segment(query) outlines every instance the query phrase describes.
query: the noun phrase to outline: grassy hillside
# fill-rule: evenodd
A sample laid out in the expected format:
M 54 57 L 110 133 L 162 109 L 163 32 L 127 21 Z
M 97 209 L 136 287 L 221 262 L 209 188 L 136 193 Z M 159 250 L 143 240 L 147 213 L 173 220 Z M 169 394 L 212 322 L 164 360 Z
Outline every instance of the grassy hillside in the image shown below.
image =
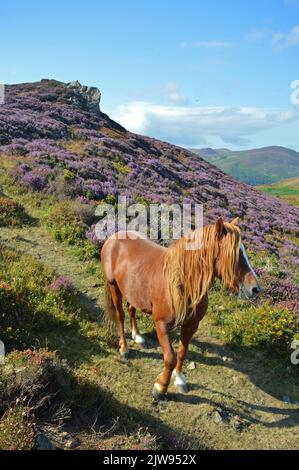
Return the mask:
M 120 361 L 117 354 L 117 339 L 111 336 L 102 320 L 103 279 L 98 259 L 80 260 L 74 246 L 54 240 L 52 232 L 43 222 L 50 206 L 60 203 L 54 198 L 38 197 L 10 184 L 3 169 L 0 179 L 5 196 L 22 207 L 28 219 L 12 226 L 3 226 L 0 232 L 0 309 L 1 313 L 0 335 L 5 341 L 8 354 L 0 375 L 0 448 L 153 449 L 298 449 L 297 435 L 299 428 L 298 410 L 299 390 L 296 366 L 290 366 L 288 347 L 296 330 L 292 315 L 286 307 L 294 297 L 291 286 L 280 278 L 282 274 L 277 260 L 265 253 L 254 259 L 254 264 L 260 266 L 265 297 L 258 306 L 251 306 L 216 289 L 211 293 L 209 312 L 195 336 L 185 366 L 185 373 L 191 389 L 188 395 L 179 395 L 171 385 L 167 402 L 158 404 L 152 401 L 150 390 L 162 367 L 162 355 L 150 317 L 139 314 L 139 321 L 148 349 L 140 349 L 131 342 L 128 320 L 125 329 L 130 347 L 129 362 Z M 178 345 L 178 335 L 173 333 L 174 347 Z
M 203 149 L 195 150 L 196 153 L 209 162 L 215 165 L 238 180 L 253 185 L 257 185 L 273 183 L 281 180 L 285 178 L 289 178 L 295 176 L 299 176 L 299 152 L 282 147 L 273 146 L 257 149 L 241 151 L 232 151 L 228 149 Z
M 7 356 L 4 365 L 0 365 L 0 449 L 157 449 L 298 449 L 299 407 L 298 367 L 290 363 L 291 344 L 298 337 L 299 293 L 296 263 L 298 256 L 299 213 L 297 208 L 234 180 L 192 153 L 166 143 L 129 133 L 98 109 L 99 91 L 78 85 L 46 80 L 38 83 L 7 87 L 7 102 L 0 109 L 0 338 L 5 343 Z M 117 353 L 117 338 L 107 328 L 103 320 L 103 277 L 99 260 L 100 245 L 94 238 L 95 207 L 106 201 L 116 206 L 118 194 L 125 194 L 130 202 L 203 202 L 206 222 L 214 222 L 220 213 L 227 219 L 237 215 L 241 217 L 245 243 L 263 288 L 263 295 L 257 303 L 247 303 L 222 290 L 216 284 L 210 294 L 209 311 L 194 338 L 184 369 L 191 391 L 186 395 L 178 394 L 171 384 L 167 402 L 157 403 L 150 398 L 152 386 L 163 365 L 161 352 L 150 315 L 138 314 L 141 330 L 146 339 L 148 349 L 140 349 L 131 341 L 128 318 L 126 328 L 130 351 L 129 362 L 120 360 Z M 176 349 L 178 343 L 178 331 L 171 336 Z
M 256 187 L 259 189 L 273 196 L 280 198 L 284 200 L 289 204 L 299 206 L 299 179 L 297 176 L 296 178 L 292 178 L 285 180 L 280 181 L 277 183 L 269 185 L 263 185 Z
M 164 142 L 131 133 L 112 120 L 97 107 L 100 93 L 76 83 L 66 84 L 52 80 L 43 80 L 37 83 L 6 86 L 6 102 L 0 109 L 0 153 L 7 166 L 7 170 L 15 183 L 42 195 L 54 194 L 62 200 L 72 200 L 86 215 L 79 237 L 84 236 L 84 228 L 89 237 L 93 238 L 93 219 L 90 214 L 99 202 L 103 201 L 115 204 L 119 195 L 126 195 L 129 202 L 198 203 L 204 205 L 204 221 L 212 224 L 220 214 L 227 219 L 239 216 L 244 230 L 244 241 L 254 250 L 266 249 L 274 252 L 289 264 L 289 258 L 298 256 L 298 247 L 291 239 L 299 233 L 299 209 L 287 205 L 233 179 L 191 152 Z

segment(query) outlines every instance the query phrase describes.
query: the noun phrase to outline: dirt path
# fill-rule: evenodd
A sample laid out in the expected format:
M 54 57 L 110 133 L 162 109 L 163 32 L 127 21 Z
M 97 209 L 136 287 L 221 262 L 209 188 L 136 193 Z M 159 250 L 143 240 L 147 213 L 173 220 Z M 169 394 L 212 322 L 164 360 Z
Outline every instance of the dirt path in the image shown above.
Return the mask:
M 84 358 L 76 366 L 76 374 L 88 379 L 95 386 L 112 394 L 113 403 L 112 412 L 121 413 L 130 421 L 134 419 L 142 423 L 143 428 L 149 428 L 153 434 L 170 433 L 174 442 L 180 439 L 180 432 L 188 435 L 191 441 L 210 448 L 225 449 L 252 449 L 256 448 L 289 449 L 299 449 L 299 413 L 297 405 L 286 403 L 289 399 L 294 400 L 299 398 L 298 377 L 287 362 L 280 362 L 260 352 L 242 348 L 238 350 L 232 348 L 215 339 L 210 333 L 208 318 L 204 321 L 194 339 L 185 368 L 187 380 L 190 385 L 190 392 L 186 395 L 177 394 L 171 385 L 168 403 L 154 404 L 151 398 L 150 392 L 154 381 L 162 366 L 161 351 L 157 345 L 150 319 L 143 317 L 141 324 L 151 348 L 147 350 L 139 350 L 132 346 L 130 360 L 125 363 L 118 360 L 116 353 L 107 355 L 89 349 L 90 342 L 86 347 Z M 72 253 L 70 248 L 53 240 L 42 226 L 38 225 L 18 229 L 0 228 L 0 239 L 13 248 L 36 257 L 54 269 L 60 275 L 69 278 L 81 293 L 82 301 L 100 315 L 102 311 L 102 280 L 93 272 L 94 263 L 80 262 Z M 89 441 L 80 432 L 77 436 L 82 448 L 89 446 L 100 449 L 103 444 L 102 440 L 95 437 Z
M 103 293 L 101 288 L 102 284 L 101 277 L 97 278 L 93 273 L 96 264 L 94 261 L 90 262 L 82 262 L 72 254 L 72 248 L 64 244 L 59 243 L 51 238 L 45 229 L 41 227 L 37 218 L 36 226 L 25 226 L 21 228 L 12 228 L 0 227 L 0 240 L 4 241 L 6 245 L 23 253 L 33 256 L 50 267 L 59 275 L 70 279 L 81 295 L 82 302 L 86 302 L 90 307 L 100 314 L 102 313 L 102 295 Z

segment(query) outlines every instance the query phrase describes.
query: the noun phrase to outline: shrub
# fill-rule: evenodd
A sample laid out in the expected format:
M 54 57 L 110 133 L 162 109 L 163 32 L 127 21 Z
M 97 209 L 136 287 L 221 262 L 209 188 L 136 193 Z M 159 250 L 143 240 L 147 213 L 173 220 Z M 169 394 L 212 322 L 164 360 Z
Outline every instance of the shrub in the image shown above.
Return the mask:
M 0 367 L 0 417 L 0 449 L 7 449 L 26 450 L 34 447 L 35 425 L 33 429 L 33 420 L 37 425 L 54 423 L 62 424 L 70 415 L 70 408 L 72 401 L 72 394 L 71 381 L 68 374 L 67 364 L 59 359 L 56 353 L 43 349 L 34 350 L 28 349 L 24 351 L 14 351 L 6 356 L 5 364 Z
M 262 279 L 263 290 L 264 296 L 270 299 L 274 302 L 291 301 L 295 300 L 299 298 L 299 286 L 294 284 L 288 280 L 284 279 L 282 280 L 275 278 L 265 274 L 263 274 L 261 279 Z
M 29 221 L 29 219 L 24 209 L 21 205 L 7 197 L 1 196 L 0 199 L 0 227 L 9 226 L 20 226 Z
M 66 242 L 71 245 L 73 245 L 85 239 L 86 226 L 80 218 L 76 207 L 71 201 L 65 201 L 55 204 L 43 217 L 43 221 L 56 240 Z
M 119 161 L 113 163 L 113 165 L 119 172 L 123 174 L 127 174 L 130 173 L 130 168 L 128 166 L 127 167 L 123 161 L 119 160 Z
M 246 346 L 259 347 L 274 348 L 281 351 L 285 351 L 290 345 L 296 333 L 296 323 L 294 315 L 286 309 L 273 307 L 266 304 L 259 307 L 250 306 L 245 309 L 237 309 L 230 314 L 225 310 L 221 313 L 218 322 L 221 326 L 221 331 L 225 339 L 229 342 Z
M 60 359 L 55 351 L 49 351 L 46 349 L 42 348 L 40 349 L 27 349 L 23 351 L 15 350 L 6 356 L 5 364 L 1 366 L 0 408 L 0 412 L 9 408 L 12 404 L 20 399 L 30 401 L 31 408 L 35 409 L 36 405 L 41 405 L 40 402 L 41 395 L 45 395 L 49 394 L 49 399 L 58 393 L 67 394 L 69 385 L 69 381 L 67 373 L 67 366 L 65 362 Z M 41 407 L 36 408 L 40 411 Z M 45 402 L 43 405 L 48 406 Z
M 116 196 L 112 194 L 107 194 L 104 199 L 104 203 L 105 202 L 108 204 L 115 205 L 117 200 Z
M 47 293 L 42 304 L 49 309 L 58 309 L 72 315 L 79 312 L 79 306 L 77 296 L 77 292 L 71 281 L 69 279 L 62 277 L 58 277 L 52 281 L 52 283 L 47 286 Z
M 43 221 L 50 232 L 55 239 L 73 246 L 74 254 L 83 260 L 91 259 L 95 256 L 98 255 L 99 249 L 96 243 L 92 242 L 85 237 L 88 230 L 88 224 L 92 223 L 93 218 L 92 209 L 86 205 L 82 205 L 68 201 L 64 201 L 58 203 L 43 216 Z
M 43 190 L 47 185 L 47 180 L 45 176 L 37 174 L 33 172 L 29 172 L 25 173 L 22 179 L 22 181 L 25 185 L 30 187 L 33 190 L 38 192 Z
M 0 421 L 0 450 L 30 450 L 34 448 L 35 439 L 32 420 L 30 416 L 30 408 L 19 404 L 11 407 L 5 411 Z
M 262 268 L 262 271 L 267 272 L 269 275 L 277 277 L 285 277 L 285 273 L 282 268 L 278 258 L 275 254 L 271 254 L 265 250 L 255 253 L 248 250 L 250 254 L 251 261 L 256 268 Z
M 26 303 L 32 307 L 36 307 L 44 296 L 45 288 L 52 280 L 54 276 L 52 271 L 40 262 L 30 256 L 20 255 L 9 250 L 2 250 L 3 256 L 0 255 L 0 260 L 2 260 L 3 264 L 0 268 L 0 275 L 3 279 L 7 280 L 9 284 L 19 297 L 23 299 Z
M 291 312 L 298 317 L 299 317 L 299 299 L 297 298 L 292 299 L 294 300 L 284 300 L 280 302 L 277 303 L 277 307 L 287 309 Z
M 76 173 L 68 169 L 64 169 L 64 178 L 67 180 L 72 180 L 76 177 Z
M 6 348 L 19 347 L 25 346 L 30 340 L 30 334 L 28 324 L 33 316 L 30 313 L 28 307 L 22 300 L 15 290 L 8 284 L 1 282 L 0 285 L 0 313 L 1 317 L 0 332 L 0 339 L 5 342 Z
M 98 243 L 92 242 L 88 240 L 84 240 L 83 242 L 77 245 L 72 248 L 73 254 L 83 261 L 91 260 L 92 259 L 99 256 L 100 247 Z
M 0 246 L 0 337 L 4 342 L 8 351 L 14 348 L 24 348 L 34 345 L 44 344 L 45 338 L 44 328 L 49 329 L 51 324 L 55 322 L 65 314 L 72 316 L 77 315 L 80 309 L 75 290 L 66 278 L 55 278 L 54 273 L 41 263 L 28 256 L 23 256 Z
M 75 288 L 74 287 L 71 281 L 66 278 L 62 277 L 57 277 L 48 287 L 49 289 L 53 291 L 71 291 Z

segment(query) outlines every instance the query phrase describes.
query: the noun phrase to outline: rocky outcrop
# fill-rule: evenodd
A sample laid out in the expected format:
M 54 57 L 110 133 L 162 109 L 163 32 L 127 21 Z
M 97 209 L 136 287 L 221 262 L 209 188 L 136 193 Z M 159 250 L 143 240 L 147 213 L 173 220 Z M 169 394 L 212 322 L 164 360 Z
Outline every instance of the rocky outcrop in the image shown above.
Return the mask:
M 100 113 L 100 106 L 99 108 L 101 97 L 101 93 L 99 89 L 95 87 L 90 87 L 84 86 L 77 80 L 69 83 L 65 86 L 73 91 L 71 98 L 72 103 L 81 108 L 88 111 L 93 112 Z

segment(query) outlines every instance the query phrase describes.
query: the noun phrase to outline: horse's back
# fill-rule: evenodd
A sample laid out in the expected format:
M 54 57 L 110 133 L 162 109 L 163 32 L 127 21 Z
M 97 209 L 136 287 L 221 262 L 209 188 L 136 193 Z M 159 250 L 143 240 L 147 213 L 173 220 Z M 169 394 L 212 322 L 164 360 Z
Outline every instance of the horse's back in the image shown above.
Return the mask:
M 136 232 L 118 232 L 107 239 L 104 244 L 101 253 L 101 260 L 106 279 L 111 283 L 116 283 L 128 302 L 140 309 L 149 310 L 151 303 L 151 289 L 154 275 L 157 278 L 163 271 L 163 262 L 166 249 L 148 239 Z

